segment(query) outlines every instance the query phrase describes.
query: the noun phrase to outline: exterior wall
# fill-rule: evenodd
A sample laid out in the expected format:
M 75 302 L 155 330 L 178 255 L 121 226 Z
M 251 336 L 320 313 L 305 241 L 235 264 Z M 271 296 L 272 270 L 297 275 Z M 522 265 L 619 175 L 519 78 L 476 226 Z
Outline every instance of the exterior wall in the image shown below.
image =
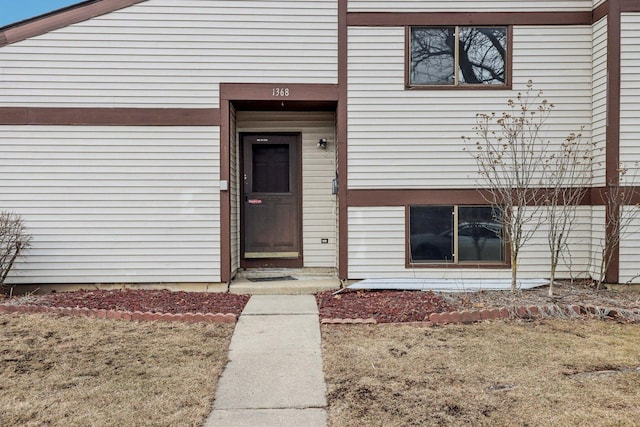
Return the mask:
M 640 131 L 640 123 L 638 119 L 640 111 L 640 72 L 640 13 L 626 13 L 622 15 L 621 28 L 621 86 L 620 109 L 620 161 L 624 167 L 629 168 L 629 173 L 624 177 L 623 184 L 630 185 L 639 185 L 640 179 L 640 147 L 638 143 L 638 135 Z
M 567 242 L 568 248 L 562 250 L 556 273 L 556 279 L 583 277 L 587 277 L 591 262 L 591 253 L 590 248 L 592 232 L 591 228 L 592 210 L 590 206 L 582 206 L 577 208 L 576 216 Z M 521 274 L 531 277 L 549 277 L 550 263 L 550 254 L 548 240 L 548 234 L 549 228 L 543 220 L 541 225 L 530 240 L 523 247 L 519 262 Z
M 349 209 L 349 268 L 350 278 L 386 278 L 391 277 L 414 278 L 455 278 L 459 279 L 486 278 L 511 278 L 510 268 L 497 269 L 493 268 L 482 269 L 453 267 L 449 268 L 405 268 L 405 244 L 406 238 L 405 207 L 364 207 Z M 558 266 L 557 278 L 583 275 L 588 269 L 590 258 L 589 244 L 591 236 L 590 223 L 591 213 L 589 207 L 579 209 L 576 229 L 570 242 L 573 267 L 570 271 L 564 263 Z M 519 278 L 529 278 L 548 277 L 549 257 L 545 229 L 539 229 L 523 250 L 520 257 Z
M 623 209 L 623 217 L 629 218 L 628 224 L 622 232 L 620 246 L 620 268 L 619 283 L 623 283 L 632 282 L 636 283 L 640 282 L 640 268 L 638 264 L 638 255 L 640 252 L 640 213 L 637 206 L 625 206 Z
M 302 168 L 303 186 L 302 205 L 303 247 L 304 267 L 328 267 L 335 268 L 337 264 L 337 236 L 336 221 L 337 213 L 336 196 L 332 195 L 332 180 L 335 176 L 336 166 L 335 162 L 336 150 L 335 125 L 335 114 L 331 112 L 251 112 L 239 111 L 237 115 L 237 132 L 302 132 Z M 320 138 L 327 138 L 327 149 L 318 149 L 317 144 Z M 320 243 L 323 238 L 330 239 L 328 244 Z
M 492 12 L 497 11 L 502 12 L 507 11 L 512 12 L 535 11 L 592 11 L 592 0 L 559 0 L 537 1 L 533 0 L 525 1 L 496 0 L 488 1 L 450 0 L 446 2 L 415 0 L 398 0 L 394 1 L 384 0 L 349 0 L 349 11 L 394 12 L 428 12 L 455 11 L 466 12 L 470 11 L 477 12 Z
M 591 266 L 590 271 L 593 278 L 597 280 L 599 276 L 601 262 L 602 260 L 602 250 L 605 238 L 605 206 L 592 206 L 591 233 Z
M 33 241 L 27 258 L 12 271 L 9 282 L 18 284 L 39 283 L 220 282 L 219 161 L 219 129 L 215 127 L 126 127 L 0 126 L 3 159 L 0 163 L 0 205 L 22 215 Z
M 561 142 L 572 132 L 579 132 L 582 126 L 586 141 L 590 140 L 592 110 L 591 103 L 592 93 L 591 26 L 549 27 L 518 26 L 514 28 L 513 56 L 513 91 L 497 90 L 404 90 L 405 34 L 403 28 L 349 27 L 349 56 L 348 71 L 349 119 L 348 146 L 349 189 L 380 188 L 474 188 L 476 163 L 463 149 L 465 145 L 461 135 L 472 136 L 476 113 L 481 112 L 504 111 L 507 100 L 526 88 L 527 80 L 533 80 L 535 91 L 543 90 L 546 98 L 556 105 L 548 121 L 549 129 L 548 137 Z
M 154 0 L 145 2 L 4 47 L 0 51 L 0 106 L 70 106 L 137 107 L 155 106 L 170 107 L 218 107 L 218 82 L 289 83 L 337 83 L 337 2 L 333 0 L 226 1 L 170 0 Z
M 592 102 L 592 118 L 593 126 L 592 135 L 595 146 L 593 165 L 593 186 L 600 186 L 605 185 L 606 179 L 606 154 L 605 150 L 606 144 L 607 114 L 607 18 L 605 17 L 593 25 L 593 34 L 592 38 L 593 48 L 593 72 L 592 83 L 593 87 Z
M 621 56 L 620 139 L 620 160 L 622 165 L 629 170 L 621 184 L 638 186 L 640 181 L 640 148 L 638 144 L 638 135 L 640 131 L 640 124 L 637 119 L 640 112 L 640 80 L 638 76 L 640 72 L 640 13 L 623 13 L 621 19 Z M 632 218 L 622 232 L 620 246 L 620 271 L 619 282 L 624 283 L 629 281 L 640 282 L 637 276 L 640 272 L 637 260 L 640 244 L 638 240 L 640 228 L 640 220 L 638 216 L 637 206 L 624 206 L 623 211 L 623 217 Z

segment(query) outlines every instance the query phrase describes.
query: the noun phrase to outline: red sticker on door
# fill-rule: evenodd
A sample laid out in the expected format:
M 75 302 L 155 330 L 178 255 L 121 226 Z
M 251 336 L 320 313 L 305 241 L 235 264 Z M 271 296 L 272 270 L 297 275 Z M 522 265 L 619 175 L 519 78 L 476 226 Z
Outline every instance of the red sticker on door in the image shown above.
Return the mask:
M 254 205 L 262 204 L 262 200 L 258 199 L 250 199 L 249 198 L 248 203 Z

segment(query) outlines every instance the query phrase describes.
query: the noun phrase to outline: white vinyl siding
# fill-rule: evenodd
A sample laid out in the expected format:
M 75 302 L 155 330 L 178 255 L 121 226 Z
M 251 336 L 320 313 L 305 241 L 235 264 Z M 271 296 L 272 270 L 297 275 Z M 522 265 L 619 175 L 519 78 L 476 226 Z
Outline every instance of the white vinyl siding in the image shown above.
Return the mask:
M 602 259 L 602 249 L 604 244 L 605 234 L 605 213 L 606 211 L 604 206 L 592 206 L 591 233 L 592 236 L 591 241 L 591 275 L 594 280 L 597 280 L 599 276 L 600 267 Z
M 628 224 L 621 235 L 620 250 L 619 279 L 619 283 L 636 282 L 640 282 L 640 266 L 638 260 L 638 254 L 640 254 L 640 217 L 637 206 L 624 206 L 622 211 L 624 216 L 628 218 L 634 218 Z
M 337 238 L 336 219 L 337 215 L 336 196 L 332 195 L 332 180 L 335 176 L 336 167 L 335 160 L 336 150 L 335 127 L 335 114 L 331 112 L 251 112 L 239 111 L 237 115 L 237 132 L 300 132 L 302 136 L 302 216 L 304 267 L 324 267 L 335 268 L 337 264 Z M 316 146 L 320 138 L 327 138 L 327 149 L 321 149 Z M 321 239 L 328 239 L 328 243 L 323 244 Z
M 608 0 L 593 0 L 593 7 L 594 9 L 606 1 Z
M 592 213 L 590 206 L 582 206 L 577 208 L 576 215 L 567 243 L 569 249 L 562 249 L 556 272 L 556 279 L 589 277 L 589 271 L 591 260 L 590 246 L 592 233 L 591 224 Z M 542 220 L 540 226 L 531 239 L 526 242 L 520 255 L 519 266 L 519 272 L 528 277 L 543 277 L 548 278 L 550 274 L 550 252 L 548 240 L 548 234 L 549 228 L 546 221 Z
M 537 1 L 533 0 L 525 1 L 500 0 L 486 1 L 450 0 L 445 2 L 433 0 L 428 1 L 422 0 L 349 0 L 349 12 L 448 12 L 452 11 L 459 12 L 537 12 L 548 11 L 552 12 L 565 11 L 592 11 L 592 0 L 543 0 Z
M 593 114 L 592 118 L 593 126 L 592 135 L 595 148 L 593 162 L 593 186 L 604 186 L 606 179 L 606 136 L 607 114 L 607 77 L 608 73 L 607 66 L 607 18 L 603 18 L 593 26 L 593 105 Z
M 351 207 L 348 214 L 349 230 L 349 277 L 354 279 L 359 278 L 387 278 L 391 277 L 414 278 L 510 278 L 510 269 L 454 268 L 406 268 L 405 263 L 405 250 L 406 232 L 404 207 L 369 207 L 355 208 Z M 558 266 L 557 277 L 585 276 L 589 265 L 590 218 L 592 214 L 589 207 L 579 209 L 578 225 L 570 242 L 573 267 L 569 268 L 563 263 Z M 540 229 L 521 252 L 519 263 L 519 278 L 533 278 L 548 277 L 549 265 L 549 254 L 545 229 Z
M 241 198 L 239 177 L 240 173 L 238 161 L 239 157 L 239 147 L 236 129 L 236 119 L 237 113 L 234 107 L 230 105 L 230 145 L 229 149 L 230 163 L 230 180 L 229 184 L 230 198 L 230 244 L 231 270 L 232 276 L 240 267 L 240 202 Z
M 640 114 L 640 14 L 636 13 L 622 14 L 621 31 L 621 85 L 620 108 L 620 160 L 624 167 L 630 169 L 623 182 L 627 185 L 639 185 L 640 179 L 640 146 L 637 141 L 640 133 L 640 122 L 638 118 Z
M 175 0 L 150 0 L 142 3 L 0 48 L 0 106 L 27 106 L 218 107 L 220 82 L 283 83 L 337 83 L 337 2 L 332 0 L 225 1 Z
M 0 167 L 0 207 L 21 214 L 34 241 L 27 257 L 17 265 L 10 277 L 9 283 L 111 283 L 220 282 L 219 159 L 219 129 L 215 127 L 122 127 L 0 126 L 0 139 L 3 143 Z
M 507 100 L 526 88 L 527 80 L 534 80 L 534 91 L 543 90 L 545 97 L 556 106 L 548 122 L 548 137 L 560 143 L 572 132 L 579 132 L 582 126 L 586 141 L 590 141 L 592 106 L 591 26 L 555 27 L 519 27 L 514 27 L 513 60 L 513 91 L 503 90 L 405 90 L 404 83 L 404 28 L 349 28 L 348 94 L 349 146 L 349 188 L 470 188 L 475 186 L 476 167 L 471 155 L 462 151 L 465 145 L 461 136 L 473 136 L 476 114 L 481 112 L 504 111 Z

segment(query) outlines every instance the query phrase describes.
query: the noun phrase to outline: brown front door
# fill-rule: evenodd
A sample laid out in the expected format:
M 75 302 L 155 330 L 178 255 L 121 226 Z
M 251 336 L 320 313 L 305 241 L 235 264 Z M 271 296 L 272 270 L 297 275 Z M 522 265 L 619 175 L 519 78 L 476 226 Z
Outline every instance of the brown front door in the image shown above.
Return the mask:
M 302 259 L 300 245 L 300 163 L 300 134 L 242 134 L 243 154 L 243 196 L 241 249 L 244 267 L 302 267 Z

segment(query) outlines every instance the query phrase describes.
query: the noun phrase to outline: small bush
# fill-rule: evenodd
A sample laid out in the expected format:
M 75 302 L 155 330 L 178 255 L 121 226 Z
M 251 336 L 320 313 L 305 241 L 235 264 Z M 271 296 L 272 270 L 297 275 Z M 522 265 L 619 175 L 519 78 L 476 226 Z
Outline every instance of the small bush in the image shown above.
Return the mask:
M 4 288 L 4 283 L 16 259 L 24 253 L 30 246 L 31 236 L 27 234 L 22 218 L 13 212 L 3 211 L 0 214 L 0 288 Z

